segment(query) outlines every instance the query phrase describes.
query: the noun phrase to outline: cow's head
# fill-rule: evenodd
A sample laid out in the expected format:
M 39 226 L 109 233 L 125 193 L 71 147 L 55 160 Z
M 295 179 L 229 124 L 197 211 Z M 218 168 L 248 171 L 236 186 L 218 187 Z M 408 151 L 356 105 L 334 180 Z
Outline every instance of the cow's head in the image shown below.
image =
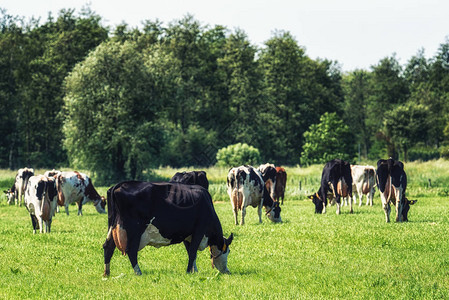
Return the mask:
M 408 200 L 405 196 L 405 202 L 402 209 L 402 221 L 404 222 L 408 221 L 408 212 L 410 208 L 410 205 L 414 205 L 417 201 L 418 200 Z
M 222 249 L 218 249 L 217 245 L 212 245 L 210 248 L 212 264 L 212 266 L 217 268 L 221 273 L 230 273 L 229 269 L 227 267 L 227 261 L 230 251 L 229 247 L 233 239 L 233 235 L 231 232 L 231 235 L 227 238 L 223 237 L 223 245 Z
M 97 200 L 94 204 L 95 208 L 96 208 L 97 212 L 102 213 L 106 213 L 105 207 L 106 205 L 106 198 L 103 196 L 101 196 L 101 198 Z
M 273 205 L 266 213 L 267 217 L 273 222 L 277 223 L 282 222 L 281 215 L 280 217 L 281 209 L 281 208 L 278 201 L 273 201 Z
M 322 213 L 324 208 L 324 204 L 322 200 L 318 194 L 319 193 L 316 193 L 307 197 L 310 199 L 311 199 L 315 206 L 315 213 Z

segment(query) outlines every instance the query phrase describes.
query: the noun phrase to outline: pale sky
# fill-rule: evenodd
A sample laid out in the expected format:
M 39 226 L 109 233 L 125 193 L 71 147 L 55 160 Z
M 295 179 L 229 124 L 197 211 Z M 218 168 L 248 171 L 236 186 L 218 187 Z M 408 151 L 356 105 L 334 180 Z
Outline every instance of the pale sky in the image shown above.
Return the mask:
M 114 26 L 124 22 L 133 27 L 141 26 L 142 21 L 159 19 L 164 25 L 190 14 L 204 26 L 222 25 L 233 31 L 238 28 L 244 31 L 252 43 L 259 46 L 272 37 L 275 30 L 289 31 L 295 38 L 300 46 L 304 47 L 308 56 L 313 59 L 321 58 L 338 61 L 344 71 L 351 71 L 357 68 L 369 70 L 372 65 L 378 64 L 381 59 L 395 54 L 401 65 L 405 65 L 419 49 L 424 48 L 426 57 L 433 57 L 442 43 L 449 37 L 449 0 L 271 0 L 224 0 L 220 1 L 206 0 L 149 0 L 145 1 L 131 0 L 121 1 L 109 0 L 1 0 L 0 8 L 6 9 L 8 14 L 26 17 L 41 17 L 41 25 L 46 19 L 50 11 L 55 17 L 61 8 L 75 8 L 78 13 L 83 6 L 89 3 L 92 10 L 102 17 L 103 25 Z

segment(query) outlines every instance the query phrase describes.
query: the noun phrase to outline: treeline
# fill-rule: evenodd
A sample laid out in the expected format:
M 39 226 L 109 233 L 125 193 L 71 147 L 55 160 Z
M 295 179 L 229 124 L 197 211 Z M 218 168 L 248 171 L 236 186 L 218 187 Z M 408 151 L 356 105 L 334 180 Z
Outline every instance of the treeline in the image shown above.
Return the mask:
M 50 16 L 43 24 L 38 20 L 28 20 L 0 11 L 0 167 L 13 169 L 24 166 L 43 167 L 71 166 L 90 170 L 99 182 L 109 182 L 120 179 L 141 178 L 148 170 L 159 165 L 184 166 L 206 166 L 214 164 L 218 149 L 240 142 L 259 148 L 263 161 L 290 165 L 319 161 L 327 156 L 316 152 L 332 150 L 334 144 L 344 141 L 338 150 L 354 161 L 358 157 L 373 159 L 391 156 L 405 160 L 435 158 L 448 152 L 445 143 L 449 138 L 449 40 L 445 41 L 432 59 L 426 60 L 422 49 L 404 67 L 400 65 L 394 55 L 382 59 L 369 70 L 358 70 L 343 74 L 337 62 L 311 59 L 289 32 L 278 31 L 259 48 L 252 44 L 246 34 L 238 29 L 232 31 L 222 26 L 205 26 L 191 16 L 165 24 L 158 21 L 144 21 L 141 28 L 131 28 L 125 23 L 111 29 L 102 25 L 101 17 L 87 7 L 78 14 L 73 10 L 62 10 L 55 19 Z M 344 133 L 344 138 L 317 139 L 315 132 L 323 135 L 331 131 Z

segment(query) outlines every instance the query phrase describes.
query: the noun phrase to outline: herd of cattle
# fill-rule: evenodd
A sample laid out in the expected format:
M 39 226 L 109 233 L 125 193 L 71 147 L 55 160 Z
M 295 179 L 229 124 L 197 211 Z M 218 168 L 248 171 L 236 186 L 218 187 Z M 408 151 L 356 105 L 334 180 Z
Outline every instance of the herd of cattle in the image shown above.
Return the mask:
M 159 247 L 183 242 L 189 256 L 187 272 L 197 272 L 196 260 L 197 252 L 209 246 L 213 265 L 222 273 L 228 273 L 227 260 L 233 235 L 224 238 L 221 224 L 215 211 L 212 199 L 208 191 L 209 184 L 205 171 L 197 171 L 176 173 L 169 182 L 124 181 L 113 186 L 107 191 L 107 200 L 98 194 L 88 176 L 79 172 L 62 172 L 55 170 L 49 171 L 42 175 L 34 175 L 34 169 L 24 168 L 18 171 L 14 185 L 6 192 L 8 203 L 21 206 L 22 198 L 31 218 L 34 232 L 50 232 L 52 219 L 59 206 L 64 206 L 68 216 L 68 206 L 74 202 L 78 204 L 78 215 L 82 215 L 82 205 L 91 200 L 99 213 L 106 213 L 105 206 L 108 205 L 108 232 L 104 247 L 105 276 L 110 275 L 110 261 L 116 248 L 129 258 L 135 274 L 142 275 L 137 259 L 137 252 L 148 245 Z M 407 179 L 403 163 L 391 159 L 378 161 L 377 170 L 371 166 L 350 165 L 347 161 L 335 159 L 324 165 L 319 191 L 309 197 L 315 205 L 315 213 L 325 213 L 328 202 L 337 205 L 337 215 L 344 200 L 349 204 L 351 214 L 353 202 L 362 204 L 362 196 L 366 195 L 366 205 L 373 205 L 375 186 L 379 189 L 386 220 L 390 221 L 390 203 L 396 206 L 396 222 L 407 221 L 409 208 L 416 200 L 411 201 L 406 198 Z M 264 214 L 273 222 L 282 222 L 280 205 L 284 200 L 287 177 L 286 169 L 270 164 L 264 164 L 256 168 L 246 165 L 229 169 L 226 183 L 235 222 L 238 226 L 240 213 L 240 224 L 244 225 L 247 206 L 258 207 L 259 222 L 262 222 L 262 208 L 266 209 Z

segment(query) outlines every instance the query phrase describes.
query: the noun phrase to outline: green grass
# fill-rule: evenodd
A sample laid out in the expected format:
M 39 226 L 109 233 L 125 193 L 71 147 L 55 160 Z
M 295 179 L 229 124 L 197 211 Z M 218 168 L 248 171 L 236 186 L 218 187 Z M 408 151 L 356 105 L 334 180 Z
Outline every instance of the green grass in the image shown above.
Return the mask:
M 139 252 L 139 263 L 144 276 L 135 276 L 128 259 L 116 251 L 111 262 L 111 277 L 103 278 L 103 244 L 107 229 L 107 217 L 97 213 L 91 203 L 83 206 L 84 216 L 78 218 L 76 206 L 70 206 L 70 217 L 61 212 L 54 217 L 51 234 L 33 234 L 29 215 L 24 207 L 7 206 L 4 199 L 0 202 L 0 299 L 44 298 L 49 299 L 103 299 L 149 299 L 206 298 L 210 299 L 233 298 L 264 299 L 328 299 L 332 298 L 363 299 L 443 299 L 449 296 L 449 207 L 444 192 L 448 187 L 449 162 L 437 161 L 430 163 L 406 163 L 409 197 L 419 200 L 410 210 L 408 223 L 385 223 L 378 193 L 375 194 L 375 207 L 355 206 L 352 216 L 345 205 L 340 216 L 335 215 L 335 206 L 329 207 L 326 215 L 315 215 L 313 204 L 305 197 L 307 189 L 314 190 L 321 174 L 321 166 L 287 169 L 289 176 L 287 197 L 282 208 L 283 224 L 273 224 L 266 218 L 259 224 L 256 209 L 248 208 L 245 226 L 235 226 L 230 205 L 220 186 L 224 184 L 227 170 L 206 169 L 216 196 L 214 204 L 225 234 L 235 233 L 228 264 L 231 275 L 219 275 L 217 270 L 211 268 L 208 250 L 198 253 L 197 262 L 199 273 L 186 275 L 187 255 L 182 244 L 157 249 L 148 247 Z M 160 169 L 156 172 L 162 177 L 174 175 L 175 169 Z M 10 175 L 0 172 L 0 183 Z M 432 178 L 432 188 L 426 186 L 427 178 Z M 98 187 L 100 194 L 105 194 L 107 187 Z M 300 191 L 299 180 L 303 181 Z

